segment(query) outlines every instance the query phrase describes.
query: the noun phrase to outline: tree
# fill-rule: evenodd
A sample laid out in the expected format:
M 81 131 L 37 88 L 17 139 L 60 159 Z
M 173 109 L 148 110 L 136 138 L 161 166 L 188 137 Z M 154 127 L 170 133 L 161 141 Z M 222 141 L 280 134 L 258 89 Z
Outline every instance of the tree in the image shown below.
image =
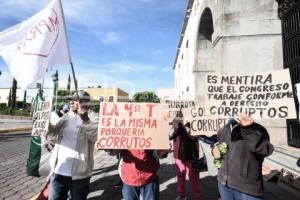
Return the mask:
M 71 78 L 69 73 L 67 88 L 68 94 L 70 94 L 71 84 Z
M 26 101 L 27 95 L 27 91 L 25 89 L 23 99 L 23 108 L 26 108 L 26 104 L 27 106 Z
M 143 92 L 139 92 L 134 94 L 133 98 L 134 102 L 150 102 L 159 103 L 160 101 L 158 97 L 154 92 L 145 91 Z
M 11 108 L 12 103 L 11 100 L 11 95 L 12 97 L 11 92 L 11 88 L 9 92 L 8 103 L 8 108 Z
M 16 82 L 15 78 L 13 78 L 13 82 L 11 96 L 11 105 L 12 111 L 14 111 L 16 107 L 16 99 L 17 85 L 17 80 Z

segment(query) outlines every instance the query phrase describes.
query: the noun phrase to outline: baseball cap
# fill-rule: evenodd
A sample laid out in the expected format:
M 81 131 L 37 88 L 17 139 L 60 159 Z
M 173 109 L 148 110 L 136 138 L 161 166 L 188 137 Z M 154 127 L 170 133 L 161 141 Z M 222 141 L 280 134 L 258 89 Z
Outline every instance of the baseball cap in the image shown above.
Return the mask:
M 71 96 L 67 99 L 72 100 L 78 101 L 77 100 L 84 102 L 90 102 L 91 98 L 90 99 L 90 94 L 87 92 L 83 90 L 79 90 L 78 93 L 78 97 L 76 93 L 76 92 Z

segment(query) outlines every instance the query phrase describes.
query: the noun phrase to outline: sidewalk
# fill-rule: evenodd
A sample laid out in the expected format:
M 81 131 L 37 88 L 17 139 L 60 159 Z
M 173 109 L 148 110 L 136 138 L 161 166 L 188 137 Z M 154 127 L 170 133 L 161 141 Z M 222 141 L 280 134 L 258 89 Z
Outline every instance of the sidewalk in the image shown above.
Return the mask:
M 93 175 L 91 179 L 90 192 L 88 196 L 88 200 L 104 200 L 108 199 L 113 200 L 118 200 L 122 199 L 121 188 L 114 188 L 113 186 L 120 180 L 118 175 L 117 164 L 117 160 L 115 157 L 111 156 L 104 152 L 102 152 L 95 156 L 95 163 L 93 173 Z M 176 185 L 177 181 L 174 163 L 173 155 L 169 154 L 167 158 L 159 160 L 161 164 L 159 172 L 160 190 L 160 199 L 165 200 L 173 200 L 177 197 L 176 190 Z M 207 156 L 210 172 L 204 172 L 200 174 L 201 191 L 203 200 L 217 200 L 217 190 L 216 170 L 212 167 L 211 163 L 211 158 Z M 300 198 L 295 196 L 283 189 L 278 186 L 276 182 L 264 182 L 265 189 L 265 193 L 264 200 L 296 200 Z M 192 197 L 189 182 L 186 185 L 187 195 L 190 200 Z
M 111 156 L 104 152 L 102 152 L 95 160 L 93 175 L 91 179 L 90 192 L 88 196 L 88 200 L 96 200 L 103 199 L 118 200 L 122 199 L 121 188 L 115 188 L 112 186 L 119 181 L 119 177 L 117 167 L 117 160 L 115 157 Z M 160 160 L 161 165 L 159 170 L 160 192 L 160 199 L 165 200 L 175 200 L 177 195 L 176 190 L 176 185 L 177 181 L 174 163 L 173 155 L 169 154 L 167 158 Z M 203 196 L 203 200 L 217 200 L 217 185 L 216 178 L 211 176 L 207 173 L 201 173 L 201 191 Z M 186 184 L 187 194 L 188 198 L 192 200 L 191 192 L 189 188 L 189 184 Z
M 0 134 L 3 133 L 13 132 L 22 131 L 30 131 L 32 128 L 32 120 L 28 120 L 14 119 L 0 119 Z

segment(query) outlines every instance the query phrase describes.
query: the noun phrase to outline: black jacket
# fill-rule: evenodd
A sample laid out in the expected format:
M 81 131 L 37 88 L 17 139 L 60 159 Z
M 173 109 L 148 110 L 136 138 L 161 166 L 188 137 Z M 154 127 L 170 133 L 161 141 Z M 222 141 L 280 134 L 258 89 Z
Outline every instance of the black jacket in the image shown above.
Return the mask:
M 244 193 L 255 196 L 263 196 L 263 188 L 262 165 L 264 157 L 271 155 L 274 149 L 273 145 L 269 141 L 269 136 L 267 130 L 262 126 L 256 123 L 245 127 L 237 125 L 232 128 L 230 124 L 228 124 L 224 127 L 218 131 L 218 141 L 227 143 L 229 149 L 226 155 L 223 163 L 219 171 L 218 180 L 221 184 L 226 185 L 229 187 L 237 190 Z

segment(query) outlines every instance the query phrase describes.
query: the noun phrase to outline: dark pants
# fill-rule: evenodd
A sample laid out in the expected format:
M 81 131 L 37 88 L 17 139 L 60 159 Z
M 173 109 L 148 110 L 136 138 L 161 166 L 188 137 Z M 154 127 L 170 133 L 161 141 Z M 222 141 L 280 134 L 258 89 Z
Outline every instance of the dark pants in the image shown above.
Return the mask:
M 220 195 L 222 200 L 262 200 L 262 197 L 257 197 L 246 194 L 233 189 L 226 186 L 220 183 L 218 183 L 218 187 Z
M 50 179 L 50 187 L 49 200 L 66 200 L 68 197 L 68 193 L 69 195 L 69 200 L 86 200 L 89 192 L 89 186 L 90 178 L 80 179 L 76 180 L 72 180 L 72 178 L 67 176 L 57 175 L 59 174 L 53 174 Z
M 140 196 L 141 195 L 144 200 L 159 200 L 159 183 L 158 176 L 156 179 L 146 185 L 142 186 L 132 186 L 128 185 L 125 183 L 123 183 L 122 194 L 124 199 L 127 200 L 138 200 Z

